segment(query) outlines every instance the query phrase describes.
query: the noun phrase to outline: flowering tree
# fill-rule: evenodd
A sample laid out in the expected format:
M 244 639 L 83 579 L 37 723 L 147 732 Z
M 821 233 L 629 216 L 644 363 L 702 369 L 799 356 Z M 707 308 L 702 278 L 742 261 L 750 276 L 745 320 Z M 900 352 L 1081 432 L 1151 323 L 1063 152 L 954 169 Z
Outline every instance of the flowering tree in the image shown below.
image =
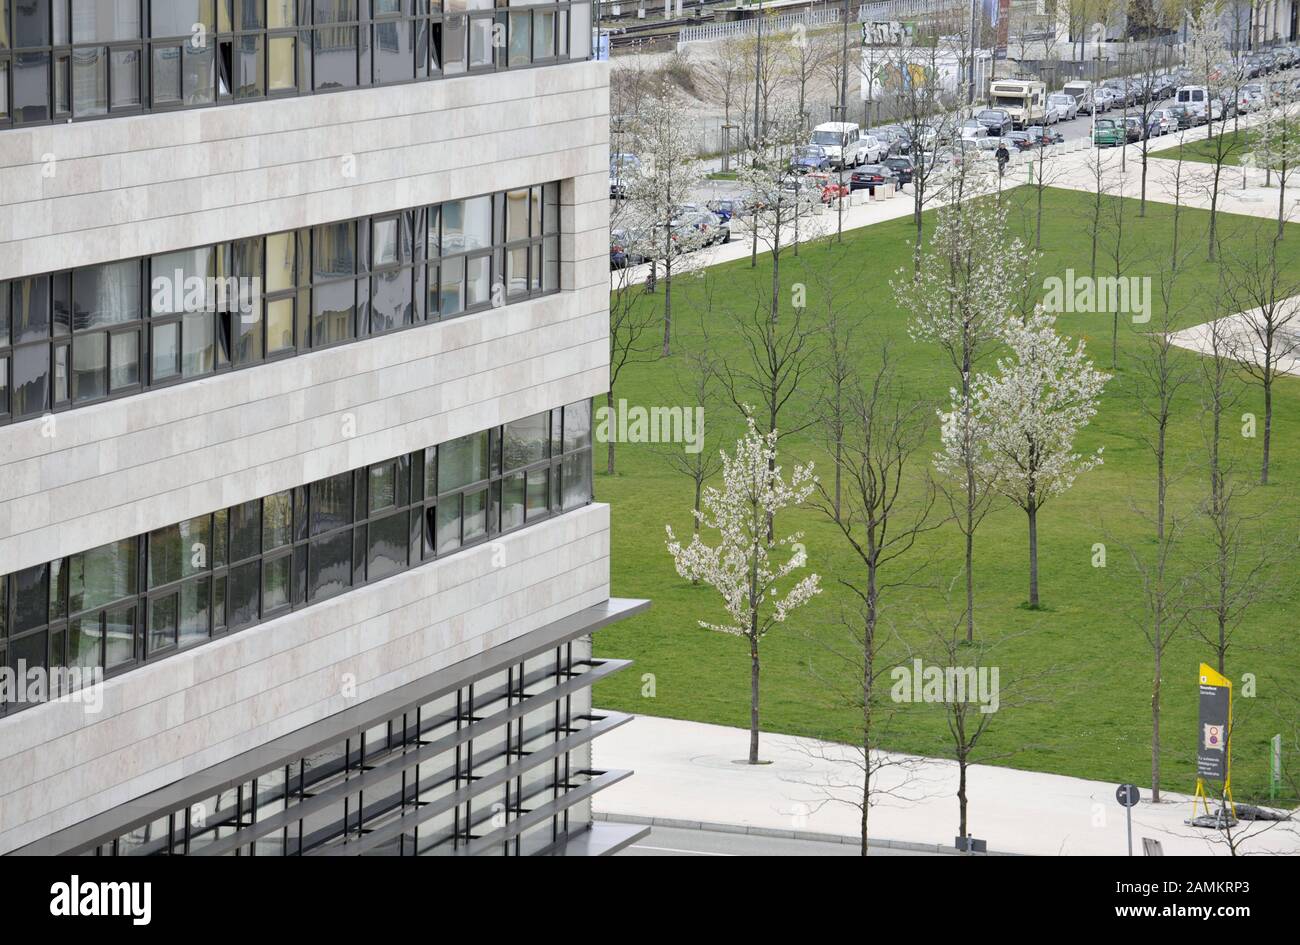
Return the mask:
M 641 107 L 632 129 L 632 139 L 641 163 L 625 183 L 626 198 L 624 226 L 632 252 L 648 261 L 650 270 L 647 287 L 653 289 L 659 270 L 663 273 L 663 333 L 662 356 L 669 357 L 671 349 L 673 276 L 695 258 L 688 254 L 705 243 L 705 234 L 689 226 L 677 225 L 682 205 L 688 202 L 704 175 L 703 164 L 698 160 L 691 132 L 693 117 L 680 93 L 665 80 Z
M 974 434 L 977 423 L 972 416 L 971 379 L 977 362 L 1000 342 L 1008 316 L 1026 292 L 1037 255 L 1008 229 L 1006 204 L 985 200 L 953 203 L 938 209 L 936 226 L 919 264 L 910 273 L 900 269 L 893 286 L 899 306 L 914 313 L 908 330 L 913 340 L 938 345 L 949 360 L 960 384 L 952 392 L 957 428 L 964 433 L 945 441 L 942 455 L 952 462 L 935 463 L 956 487 L 947 491 L 949 503 L 965 540 L 966 623 L 968 641 L 974 640 L 973 540 L 995 493 L 974 473 L 979 440 Z
M 1277 239 L 1282 239 L 1285 231 L 1287 186 L 1300 163 L 1300 102 L 1288 86 L 1284 84 L 1281 101 L 1255 130 L 1252 136 L 1256 164 L 1265 168 L 1271 176 L 1276 176 L 1279 189 L 1277 209 Z
M 703 511 L 695 513 L 701 526 L 718 533 L 718 544 L 710 547 L 698 533 L 684 547 L 667 526 L 667 546 L 680 577 L 708 584 L 720 593 L 729 621 L 720 624 L 699 620 L 700 627 L 745 638 L 749 643 L 751 666 L 751 694 L 749 764 L 758 764 L 760 642 L 767 632 L 820 591 L 818 574 L 810 574 L 790 583 L 791 574 L 807 565 L 800 532 L 779 540 L 769 536 L 768 519 L 780 510 L 804 502 L 816 487 L 812 464 L 797 466 L 788 485 L 776 464 L 777 434 L 760 434 L 751 417 L 745 436 L 738 440 L 734 454 L 721 453 L 723 488 L 707 487 L 702 498 Z
M 1011 356 L 998 359 L 996 374 L 978 374 L 972 386 L 973 423 L 978 424 L 981 446 L 974 466 L 977 477 L 1025 510 L 1028 518 L 1029 548 L 1029 606 L 1038 607 L 1037 513 L 1049 498 L 1069 490 L 1078 475 L 1102 463 L 1102 448 L 1086 458 L 1074 450 L 1076 435 L 1095 416 L 1099 395 L 1110 376 L 1095 369 L 1081 341 L 1073 343 L 1055 330 L 1055 316 L 1039 307 L 1024 323 L 1008 322 L 1004 335 Z M 951 411 L 941 416 L 945 452 L 968 435 L 960 411 Z

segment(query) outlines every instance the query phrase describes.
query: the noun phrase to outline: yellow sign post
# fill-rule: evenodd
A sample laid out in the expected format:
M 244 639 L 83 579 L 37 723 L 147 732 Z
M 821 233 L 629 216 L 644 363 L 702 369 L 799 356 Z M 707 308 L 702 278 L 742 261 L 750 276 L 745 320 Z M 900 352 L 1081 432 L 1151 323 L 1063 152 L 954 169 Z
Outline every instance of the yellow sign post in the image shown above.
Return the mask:
M 1235 806 L 1232 801 L 1230 752 L 1232 715 L 1232 682 L 1206 663 L 1199 666 L 1199 723 L 1197 757 L 1197 779 L 1193 813 L 1198 799 L 1206 812 L 1210 813 L 1207 781 L 1222 782 L 1221 796 L 1226 804 L 1232 806 L 1232 813 L 1235 818 Z

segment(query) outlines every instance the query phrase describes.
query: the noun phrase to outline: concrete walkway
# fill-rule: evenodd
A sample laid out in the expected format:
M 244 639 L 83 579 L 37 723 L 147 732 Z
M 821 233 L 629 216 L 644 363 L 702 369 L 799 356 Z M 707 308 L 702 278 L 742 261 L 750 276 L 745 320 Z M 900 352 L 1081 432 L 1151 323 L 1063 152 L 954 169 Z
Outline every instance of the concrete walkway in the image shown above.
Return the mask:
M 772 764 L 753 766 L 735 762 L 748 752 L 747 730 L 640 715 L 633 723 L 604 736 L 595 743 L 593 763 L 601 768 L 633 768 L 636 775 L 596 795 L 596 810 L 609 817 L 656 818 L 811 834 L 858 835 L 858 811 L 841 800 L 852 795 L 857 768 L 838 759 L 852 758 L 851 750 L 831 743 L 765 734 L 760 754 Z M 970 833 L 987 841 L 990 852 L 1048 855 L 1123 855 L 1127 849 L 1124 811 L 1115 800 L 1115 784 L 978 764 L 968 774 Z M 958 828 L 955 763 L 891 754 L 894 765 L 881 769 L 880 780 L 885 791 L 870 813 L 872 838 L 950 847 Z M 1171 795 L 1159 805 L 1149 803 L 1150 789 L 1138 782 L 1144 798 L 1132 815 L 1135 855 L 1142 855 L 1141 837 L 1159 840 L 1166 855 L 1228 855 L 1229 848 L 1217 832 L 1183 825 L 1194 809 L 1186 795 Z M 1258 822 L 1237 828 L 1256 835 L 1244 840 L 1242 852 L 1300 855 L 1300 821 L 1269 825 Z

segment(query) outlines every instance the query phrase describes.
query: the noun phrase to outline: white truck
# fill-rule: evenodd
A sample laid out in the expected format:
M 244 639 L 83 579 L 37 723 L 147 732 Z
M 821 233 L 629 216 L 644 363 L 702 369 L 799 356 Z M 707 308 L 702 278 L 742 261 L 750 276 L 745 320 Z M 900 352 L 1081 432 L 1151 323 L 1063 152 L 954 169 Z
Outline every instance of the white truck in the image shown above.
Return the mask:
M 881 157 L 882 145 L 874 138 L 864 134 L 856 123 L 846 122 L 828 122 L 814 126 L 810 143 L 824 149 L 833 167 L 839 169 L 875 162 Z
M 1066 83 L 1061 91 L 1071 96 L 1075 99 L 1078 105 L 1077 113 L 1088 114 L 1093 114 L 1095 106 L 1095 92 L 1094 83 L 1087 80 L 1077 80 Z
M 1010 114 L 1014 128 L 1023 129 L 1031 125 L 1046 125 L 1047 113 L 1046 99 L 1047 97 L 1046 86 L 1043 82 L 1032 80 L 994 80 L 990 86 L 991 107 L 1004 109 Z
M 1197 124 L 1220 120 L 1223 115 L 1223 104 L 1219 99 L 1211 97 L 1209 90 L 1202 86 L 1183 86 L 1178 88 L 1175 97 L 1176 104 L 1186 107 L 1194 116 Z

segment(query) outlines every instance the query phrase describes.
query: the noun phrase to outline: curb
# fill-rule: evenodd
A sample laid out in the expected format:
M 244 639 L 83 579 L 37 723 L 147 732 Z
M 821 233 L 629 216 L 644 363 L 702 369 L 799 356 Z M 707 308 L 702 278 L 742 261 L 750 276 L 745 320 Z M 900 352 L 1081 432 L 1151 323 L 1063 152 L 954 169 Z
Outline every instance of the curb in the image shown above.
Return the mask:
M 831 843 L 858 846 L 860 842 L 860 837 L 826 833 L 679 819 L 593 811 L 592 820 L 714 832 Z M 999 856 L 1014 856 L 1018 854 L 993 851 L 983 854 L 964 854 L 953 847 L 945 845 L 883 839 L 870 839 L 869 847 L 888 848 L 946 855 Z

